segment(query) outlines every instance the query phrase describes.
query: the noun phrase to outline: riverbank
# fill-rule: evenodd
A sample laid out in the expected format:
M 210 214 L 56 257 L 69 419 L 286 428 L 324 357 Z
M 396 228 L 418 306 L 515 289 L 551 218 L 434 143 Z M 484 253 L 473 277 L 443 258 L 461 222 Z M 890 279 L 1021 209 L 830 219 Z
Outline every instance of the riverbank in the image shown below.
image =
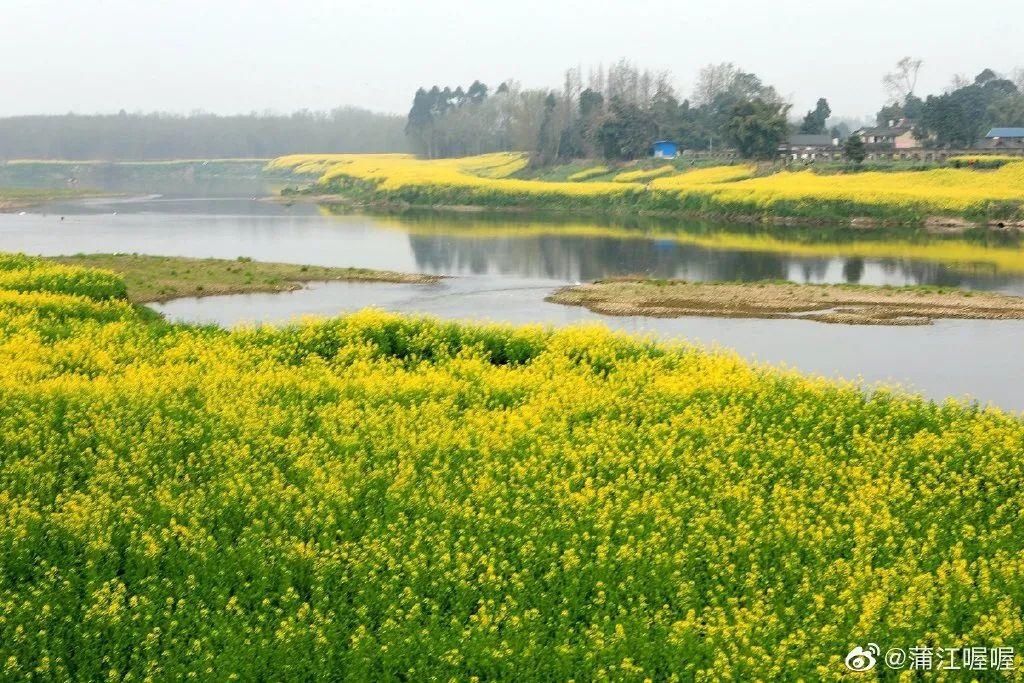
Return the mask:
M 311 185 L 290 191 L 288 197 L 334 195 L 356 206 L 399 207 L 485 207 L 498 210 L 521 209 L 683 216 L 745 222 L 846 224 L 861 227 L 892 225 L 920 225 L 944 232 L 963 231 L 984 226 L 1015 229 L 1024 227 L 1024 163 L 1008 163 L 994 169 L 940 168 L 924 170 L 882 171 L 818 174 L 811 170 L 796 171 L 767 169 L 746 163 L 724 166 L 687 168 L 669 164 L 642 172 L 624 172 L 576 181 L 559 181 L 517 177 L 528 165 L 524 154 L 508 153 L 453 159 L 425 160 L 406 155 L 295 155 L 276 159 L 266 167 L 272 171 L 293 170 L 296 174 L 317 178 Z
M 549 302 L 583 307 L 600 314 L 619 316 L 674 317 L 695 316 L 746 318 L 794 318 L 829 323 L 868 325 L 929 325 L 934 319 L 1024 319 L 1024 298 L 998 294 L 926 287 L 875 287 L 855 285 L 815 285 L 774 282 L 699 283 L 695 282 L 622 278 L 607 280 L 561 288 L 546 298 Z
M 154 194 L 188 196 L 261 196 L 269 192 L 278 192 L 291 174 L 264 172 L 265 160 L 249 159 L 169 160 L 164 161 L 38 160 L 24 159 L 0 162 L 0 188 L 12 188 L 17 193 L 54 193 L 50 196 L 43 194 L 35 204 L 50 200 L 116 194 Z M 5 191 L 0 189 L 0 201 Z
M 196 297 L 242 293 L 294 291 L 309 282 L 332 281 L 427 284 L 439 281 L 441 277 L 358 268 L 343 268 L 254 261 L 244 258 L 235 260 L 156 256 L 133 254 L 79 254 L 72 256 L 51 257 L 47 260 L 63 264 L 112 271 L 124 279 L 129 300 L 135 303 L 154 303 L 182 297 Z
M 0 188 L 0 213 L 16 211 L 34 207 L 47 202 L 71 199 L 77 199 L 98 196 L 102 193 L 72 190 L 23 188 Z

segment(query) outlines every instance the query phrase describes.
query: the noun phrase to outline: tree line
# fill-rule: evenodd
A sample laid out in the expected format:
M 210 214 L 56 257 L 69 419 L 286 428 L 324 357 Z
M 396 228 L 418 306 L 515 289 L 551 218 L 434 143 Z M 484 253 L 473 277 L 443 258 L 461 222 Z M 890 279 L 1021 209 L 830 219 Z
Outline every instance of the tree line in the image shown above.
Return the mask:
M 268 158 L 290 153 L 345 152 L 403 152 L 409 149 L 402 116 L 377 113 L 358 108 L 340 108 L 330 112 L 301 111 L 288 115 L 257 114 L 224 116 L 202 113 L 185 116 L 161 113 L 142 114 L 121 112 L 109 115 L 37 115 L 0 118 L 0 159 L 129 160 L 235 158 Z
M 891 93 L 891 101 L 881 108 L 876 117 L 878 126 L 885 126 L 889 121 L 904 119 L 914 124 L 914 136 L 926 147 L 971 147 L 993 127 L 1024 127 L 1024 69 L 1018 69 L 1011 75 L 1002 75 L 987 67 L 972 79 L 956 75 L 943 93 L 929 95 L 923 99 L 916 94 L 917 75 L 923 64 L 922 60 L 906 57 L 897 64 L 896 70 L 883 78 Z
M 633 159 L 649 155 L 653 140 L 674 140 L 682 149 L 714 151 L 726 146 L 749 158 L 772 158 L 789 135 L 803 133 L 847 140 L 853 132 L 845 122 L 830 125 L 832 110 L 825 96 L 818 99 L 815 108 L 790 121 L 790 106 L 773 87 L 731 63 L 707 65 L 698 73 L 692 95 L 681 100 L 667 73 L 641 69 L 624 60 L 606 69 L 592 69 L 584 79 L 579 68 L 567 70 L 561 90 L 525 89 L 513 81 L 503 82 L 494 90 L 477 80 L 469 86 L 420 88 L 415 94 L 404 127 L 414 151 L 431 159 L 496 151 L 528 151 L 535 163 L 544 164 L 576 158 Z M 914 93 L 922 61 L 907 57 L 882 78 L 892 97 L 877 113 L 877 124 L 884 127 L 892 120 L 910 120 L 922 147 L 971 147 L 991 126 L 1024 126 L 1024 71 L 1018 71 L 1014 80 L 987 69 L 972 80 L 958 79 L 945 93 L 921 99 Z M 859 141 L 853 140 L 850 149 L 859 150 Z
M 729 63 L 707 66 L 700 72 L 692 98 L 680 100 L 666 72 L 655 72 L 621 61 L 606 69 L 592 69 L 584 79 L 579 68 L 567 70 L 561 91 L 522 88 L 514 81 L 503 82 L 493 92 L 478 80 L 465 89 L 435 86 L 416 91 L 405 128 L 415 152 L 431 158 L 495 151 L 529 151 L 540 164 L 584 156 L 626 160 L 648 155 L 652 140 L 671 139 L 688 149 L 712 149 L 733 145 L 749 156 L 772 156 L 779 138 L 788 132 L 788 106 L 774 88 L 763 83 L 760 78 Z

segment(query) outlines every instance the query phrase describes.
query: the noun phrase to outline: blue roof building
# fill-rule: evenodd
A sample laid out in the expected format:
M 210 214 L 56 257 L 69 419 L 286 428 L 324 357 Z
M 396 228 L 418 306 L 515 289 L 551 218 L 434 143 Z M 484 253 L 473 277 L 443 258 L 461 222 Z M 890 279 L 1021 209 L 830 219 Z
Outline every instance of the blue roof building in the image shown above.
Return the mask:
M 977 145 L 978 149 L 1007 150 L 1024 150 L 1024 127 L 993 127 L 987 134 Z
M 991 129 L 985 137 L 990 139 L 995 138 L 1024 138 L 1024 127 L 997 127 Z
M 674 158 L 678 156 L 679 152 L 677 143 L 666 140 L 660 140 L 662 141 L 657 141 L 652 144 L 652 154 L 654 158 Z

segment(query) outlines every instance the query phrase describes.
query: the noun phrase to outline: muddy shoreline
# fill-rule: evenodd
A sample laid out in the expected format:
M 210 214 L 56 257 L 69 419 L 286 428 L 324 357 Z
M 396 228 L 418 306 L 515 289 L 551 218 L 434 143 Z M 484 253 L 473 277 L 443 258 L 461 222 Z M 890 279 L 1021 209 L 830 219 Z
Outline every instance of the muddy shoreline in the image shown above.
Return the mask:
M 671 317 L 698 316 L 744 318 L 803 319 L 826 323 L 869 325 L 926 325 L 937 319 L 1024 319 L 1024 298 L 990 293 L 918 287 L 877 287 L 846 285 L 811 285 L 775 282 L 704 283 L 623 278 L 564 287 L 545 298 L 548 302 L 584 307 L 596 313 L 618 316 Z

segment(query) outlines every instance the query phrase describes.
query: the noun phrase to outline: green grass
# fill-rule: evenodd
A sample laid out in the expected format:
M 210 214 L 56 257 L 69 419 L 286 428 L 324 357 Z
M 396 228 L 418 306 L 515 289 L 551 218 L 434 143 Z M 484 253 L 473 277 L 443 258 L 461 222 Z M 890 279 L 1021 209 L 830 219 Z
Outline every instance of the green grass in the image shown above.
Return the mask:
M 272 292 L 293 290 L 302 282 L 339 280 L 376 282 L 421 283 L 437 281 L 437 277 L 357 268 L 344 268 L 260 262 L 242 256 L 234 260 L 155 256 L 134 254 L 78 254 L 73 256 L 53 257 L 49 260 L 63 264 L 110 270 L 123 277 L 130 301 L 139 303 L 165 300 L 179 297 L 254 292 Z

